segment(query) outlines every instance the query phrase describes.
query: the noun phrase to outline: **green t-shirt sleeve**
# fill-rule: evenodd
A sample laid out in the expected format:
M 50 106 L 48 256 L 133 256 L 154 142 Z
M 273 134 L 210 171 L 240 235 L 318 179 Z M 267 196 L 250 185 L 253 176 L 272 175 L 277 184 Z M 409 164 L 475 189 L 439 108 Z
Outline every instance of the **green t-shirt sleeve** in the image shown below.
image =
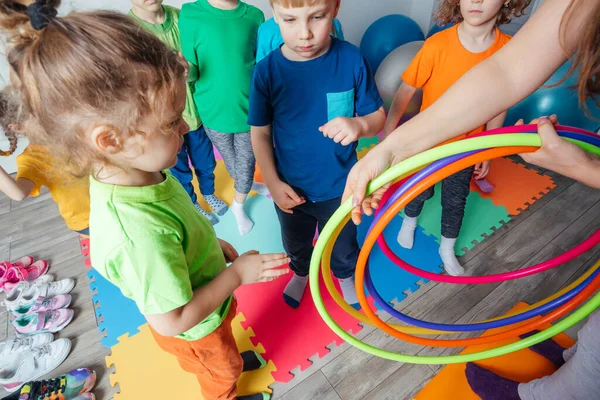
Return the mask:
M 189 63 L 188 82 L 193 82 L 198 79 L 198 61 L 196 51 L 196 39 L 195 34 L 196 30 L 194 27 L 193 21 L 188 21 L 186 17 L 185 3 L 179 17 L 179 27 L 182 53 L 184 57 Z
M 181 243 L 175 234 L 165 234 L 138 236 L 117 248 L 107 260 L 107 271 L 113 271 L 115 276 L 110 277 L 122 290 L 126 296 L 132 298 L 136 303 L 143 315 L 164 314 L 186 304 L 191 300 L 193 293 L 189 275 L 189 269 Z

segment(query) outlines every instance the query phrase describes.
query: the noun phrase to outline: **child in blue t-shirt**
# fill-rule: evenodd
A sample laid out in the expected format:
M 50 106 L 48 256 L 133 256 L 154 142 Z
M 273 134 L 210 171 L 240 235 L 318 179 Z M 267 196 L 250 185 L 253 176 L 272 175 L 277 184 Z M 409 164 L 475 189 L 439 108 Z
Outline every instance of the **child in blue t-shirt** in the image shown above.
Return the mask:
M 258 63 L 273 51 L 280 48 L 284 42 L 282 37 L 279 26 L 275 20 L 275 18 L 271 18 L 262 24 L 261 24 L 258 30 L 257 39 L 257 46 L 256 63 Z M 331 35 L 341 40 L 345 40 L 341 24 L 338 19 L 333 19 L 333 22 L 331 31 Z
M 280 49 L 273 52 L 255 66 L 250 93 L 249 118 L 253 148 L 264 179 L 273 197 L 281 226 L 284 247 L 291 260 L 290 266 L 295 273 L 282 294 L 287 304 L 294 308 L 299 306 L 307 283 L 315 226 L 321 230 L 339 206 L 347 175 L 356 161 L 356 142 L 359 138 L 375 136 L 383 128 L 385 121 L 383 103 L 375 84 L 373 76 L 358 48 L 351 44 L 330 36 L 332 22 L 339 8 L 340 0 L 326 0 L 315 5 L 293 8 L 284 6 L 280 0 L 272 0 L 271 4 L 284 41 Z M 339 280 L 343 295 L 347 302 L 358 309 L 358 304 L 354 284 L 354 274 L 358 252 L 355 226 L 349 223 L 342 231 L 333 249 L 331 265 L 334 274 Z

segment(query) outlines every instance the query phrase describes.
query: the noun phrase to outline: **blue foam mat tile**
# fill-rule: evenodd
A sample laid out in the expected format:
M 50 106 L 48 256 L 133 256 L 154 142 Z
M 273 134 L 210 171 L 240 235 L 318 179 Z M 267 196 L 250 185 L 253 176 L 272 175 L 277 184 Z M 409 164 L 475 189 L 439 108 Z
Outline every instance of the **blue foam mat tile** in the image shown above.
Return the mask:
M 370 255 L 370 266 L 373 282 L 380 295 L 391 305 L 393 301 L 399 302 L 405 299 L 407 291 L 414 292 L 420 288 L 419 282 L 427 283 L 426 280 L 403 270 L 388 259 L 380 248 L 376 245 Z M 414 246 L 411 250 L 404 249 L 397 243 L 397 236 L 402 223 L 402 218 L 398 215 L 384 230 L 384 236 L 391 249 L 402 259 L 414 266 L 435 273 L 439 273 L 443 271 L 441 259 L 438 252 L 439 246 L 435 237 L 427 235 L 421 227 L 417 227 Z M 368 228 L 374 217 L 363 216 L 363 222 L 358 228 L 358 238 L 360 246 L 364 241 Z
M 98 292 L 92 295 L 95 308 L 96 317 L 104 319 L 98 321 L 99 330 L 106 335 L 102 340 L 103 346 L 110 348 L 118 343 L 117 338 L 126 334 L 132 336 L 139 332 L 138 327 L 146 323 L 145 317 L 141 314 L 136 305 L 131 299 L 125 297 L 118 288 L 109 282 L 97 272 L 94 269 L 87 273 L 91 281 L 90 286 L 92 290 Z

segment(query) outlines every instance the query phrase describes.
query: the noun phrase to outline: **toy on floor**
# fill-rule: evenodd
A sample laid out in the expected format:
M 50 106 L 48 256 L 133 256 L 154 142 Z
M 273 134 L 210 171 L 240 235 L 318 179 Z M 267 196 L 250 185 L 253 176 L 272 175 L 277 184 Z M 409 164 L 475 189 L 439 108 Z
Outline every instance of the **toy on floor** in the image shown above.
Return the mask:
M 473 180 L 480 190 L 484 193 L 490 193 L 493 191 L 494 187 L 487 179 L 483 178 L 484 179 L 473 179 Z
M 600 306 L 600 294 L 593 295 L 600 286 L 600 261 L 578 280 L 560 292 L 520 312 L 486 321 L 463 325 L 434 324 L 405 316 L 387 305 L 386 301 L 378 297 L 370 277 L 368 261 L 369 254 L 376 242 L 383 244 L 382 231 L 404 206 L 421 192 L 455 172 L 488 159 L 509 155 L 535 151 L 541 144 L 539 136 L 530 134 L 537 132 L 537 125 L 524 125 L 517 127 L 503 128 L 475 135 L 468 139 L 448 144 L 425 152 L 410 158 L 393 167 L 373 182 L 370 187 L 370 192 L 395 179 L 400 179 L 399 186 L 377 212 L 363 245 L 356 268 L 356 291 L 365 316 L 344 302 L 332 282 L 329 266 L 331 250 L 339 232 L 348 220 L 352 208 L 350 199 L 339 208 L 321 233 L 311 260 L 310 287 L 318 311 L 330 328 L 342 338 L 365 352 L 395 361 L 419 364 L 446 364 L 480 360 L 513 352 L 541 342 L 575 324 Z M 319 269 L 334 300 L 347 312 L 359 320 L 375 325 L 394 337 L 420 345 L 450 347 L 459 347 L 500 342 L 538 329 L 545 324 L 564 316 L 591 297 L 581 308 L 552 327 L 517 342 L 484 351 L 453 356 L 417 356 L 395 353 L 374 347 L 355 338 L 340 328 L 331 317 L 322 300 L 319 284 Z M 450 277 L 427 273 L 427 277 L 451 283 L 486 283 L 519 278 L 552 268 L 573 258 L 600 242 L 600 232 L 596 232 L 589 239 L 562 255 L 546 262 L 520 271 L 484 277 Z M 415 334 L 426 335 L 483 329 L 504 326 L 523 321 L 527 321 L 504 332 L 489 336 L 470 339 L 442 340 L 411 336 Z M 593 133 L 570 127 L 557 126 L 557 130 L 562 137 L 595 154 L 600 154 L 600 138 Z M 416 326 L 407 327 L 387 324 L 370 308 L 365 292 L 364 284 L 380 305 L 395 316 Z M 425 276 L 425 272 L 410 267 L 398 258 L 393 260 L 403 269 Z M 533 318 L 545 312 L 550 312 L 542 318 Z M 408 173 L 415 170 L 419 171 L 412 175 Z

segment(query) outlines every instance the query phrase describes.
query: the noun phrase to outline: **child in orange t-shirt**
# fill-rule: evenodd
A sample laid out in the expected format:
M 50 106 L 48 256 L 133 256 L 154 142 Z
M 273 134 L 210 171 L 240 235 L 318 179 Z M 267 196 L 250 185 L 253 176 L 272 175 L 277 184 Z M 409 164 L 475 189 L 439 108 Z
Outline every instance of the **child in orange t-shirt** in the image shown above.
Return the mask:
M 454 26 L 436 34 L 428 39 L 402 75 L 403 82 L 397 92 L 391 106 L 384 130 L 386 136 L 395 130 L 417 88 L 422 88 L 423 96 L 421 111 L 430 106 L 465 73 L 471 68 L 497 51 L 510 40 L 510 36 L 502 33 L 496 26 L 510 22 L 512 17 L 522 15 L 523 11 L 529 4 L 531 0 L 502 0 L 468 1 L 444 0 L 436 15 L 438 23 L 445 24 L 459 22 Z M 475 179 L 483 179 L 489 171 L 490 162 L 487 161 L 459 172 L 445 179 L 442 184 L 442 238 L 439 252 L 447 272 L 451 275 L 462 275 L 465 271 L 456 258 L 454 247 L 462 224 L 471 178 L 475 172 Z M 405 217 L 398 236 L 398 241 L 401 246 L 408 249 L 413 247 L 417 219 L 425 202 L 435 194 L 432 186 L 405 207 Z M 502 113 L 487 123 L 454 139 L 458 140 L 487 129 L 502 127 L 506 113 Z

